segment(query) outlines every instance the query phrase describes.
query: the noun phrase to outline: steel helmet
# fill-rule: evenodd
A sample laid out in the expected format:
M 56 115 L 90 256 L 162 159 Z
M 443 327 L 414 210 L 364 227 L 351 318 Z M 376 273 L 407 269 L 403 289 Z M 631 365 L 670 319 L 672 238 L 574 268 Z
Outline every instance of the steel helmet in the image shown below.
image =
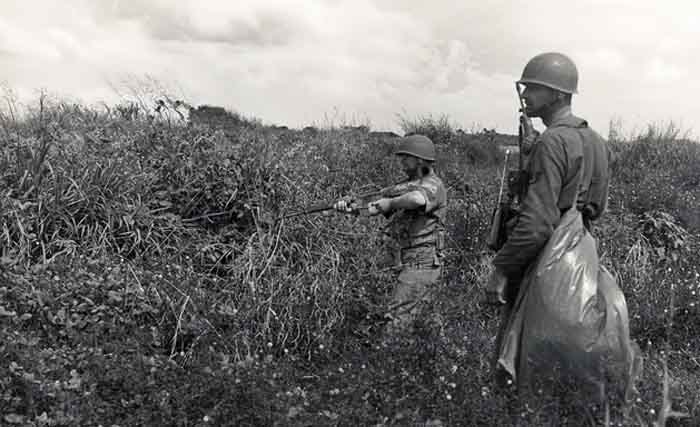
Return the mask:
M 560 53 L 552 52 L 548 52 L 533 57 L 526 65 L 522 73 L 521 79 L 517 83 L 523 84 L 532 83 L 542 85 L 565 93 L 572 94 L 577 93 L 578 77 L 578 72 L 574 63 L 569 57 Z
M 416 134 L 402 137 L 398 147 L 394 154 L 396 155 L 401 154 L 407 154 L 424 160 L 431 161 L 435 161 L 435 147 L 432 141 L 427 136 Z

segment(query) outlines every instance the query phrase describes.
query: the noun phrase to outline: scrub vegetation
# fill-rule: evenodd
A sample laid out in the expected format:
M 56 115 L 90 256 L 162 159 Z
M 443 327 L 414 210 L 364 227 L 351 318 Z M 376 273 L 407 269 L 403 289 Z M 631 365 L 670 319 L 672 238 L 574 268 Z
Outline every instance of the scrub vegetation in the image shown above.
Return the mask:
M 484 245 L 496 198 L 503 155 L 499 145 L 514 143 L 514 137 L 487 131 L 460 132 L 445 118 L 400 119 L 405 131 L 425 132 L 438 143 L 437 169 L 448 189 L 446 269 L 429 314 L 410 335 L 380 346 L 381 306 L 391 287 L 393 273 L 379 262 L 382 219 L 327 212 L 279 220 L 282 215 L 348 195 L 372 191 L 402 179 L 391 155 L 396 140 L 363 127 L 330 126 L 297 130 L 274 126 L 217 109 L 214 121 L 201 112 L 188 121 L 180 103 L 161 102 L 152 110 L 138 103 L 96 108 L 43 98 L 21 115 L 10 99 L 0 114 L 0 420 L 2 425 L 51 426 L 101 425 L 106 426 L 409 426 L 540 425 L 545 417 L 560 425 L 697 425 L 700 419 L 700 213 L 700 144 L 683 138 L 675 128 L 654 126 L 637 136 L 609 141 L 616 155 L 609 213 L 594 228 L 603 262 L 618 276 L 630 310 L 632 336 L 642 348 L 646 364 L 636 400 L 626 407 L 611 397 L 604 406 L 566 396 L 552 396 L 547 405 L 535 408 L 518 406 L 511 390 L 495 390 L 489 377 L 489 363 L 498 320 L 496 310 L 481 303 L 491 255 Z

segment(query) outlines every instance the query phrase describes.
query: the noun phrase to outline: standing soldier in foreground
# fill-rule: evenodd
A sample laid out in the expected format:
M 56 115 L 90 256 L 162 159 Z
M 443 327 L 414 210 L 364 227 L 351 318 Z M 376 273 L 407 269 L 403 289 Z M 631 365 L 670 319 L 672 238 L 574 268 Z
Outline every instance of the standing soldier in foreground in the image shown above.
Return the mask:
M 623 356 L 626 370 L 634 353 L 630 349 L 627 311 L 624 297 L 609 273 L 599 264 L 594 241 L 584 233 L 574 237 L 571 230 L 578 230 L 572 220 L 577 209 L 582 217 L 581 233 L 606 210 L 609 182 L 609 151 L 605 142 L 584 120 L 573 115 L 571 109 L 572 94 L 577 93 L 578 73 L 574 64 L 567 56 L 557 53 L 543 53 L 531 59 L 524 68 L 521 79 L 516 83 L 518 95 L 524 102 L 521 119 L 521 131 L 525 131 L 524 139 L 534 139 L 523 178 L 520 203 L 517 215 L 510 223 L 507 238 L 493 260 L 494 269 L 487 283 L 487 299 L 492 303 L 502 305 L 501 325 L 496 342 L 494 366 L 497 384 L 502 386 L 509 375 L 516 378 L 519 390 L 528 385 L 533 357 L 547 372 L 562 357 L 588 373 L 592 370 L 585 365 L 593 356 L 586 354 L 588 347 L 598 346 L 602 352 L 624 346 Z M 583 251 L 577 265 L 565 257 L 541 259 L 566 250 Z M 547 129 L 536 138 L 532 137 L 531 117 L 540 117 Z M 612 344 L 601 333 L 601 329 L 617 327 L 616 343 Z M 552 235 L 573 246 L 563 249 L 556 246 L 558 242 L 549 242 Z M 605 308 L 618 315 L 605 319 Z M 552 275 L 546 284 L 543 277 L 548 274 Z M 558 265 L 539 265 L 552 261 Z M 591 303 L 582 308 L 581 301 Z M 519 85 L 526 87 L 521 94 Z
M 444 239 L 444 214 L 446 206 L 446 190 L 442 181 L 436 174 L 433 168 L 435 160 L 435 148 L 433 142 L 426 136 L 415 134 L 401 138 L 395 154 L 408 178 L 392 188 L 392 193 L 368 204 L 368 215 L 384 215 L 389 221 L 385 228 L 385 233 L 390 239 L 390 257 L 398 272 L 397 282 L 392 293 L 387 315 L 391 319 L 386 332 L 390 334 L 410 328 L 421 310 L 423 304 L 431 299 L 434 285 L 441 274 Z M 352 211 L 352 200 L 344 199 L 337 202 L 334 206 L 337 210 L 345 212 Z

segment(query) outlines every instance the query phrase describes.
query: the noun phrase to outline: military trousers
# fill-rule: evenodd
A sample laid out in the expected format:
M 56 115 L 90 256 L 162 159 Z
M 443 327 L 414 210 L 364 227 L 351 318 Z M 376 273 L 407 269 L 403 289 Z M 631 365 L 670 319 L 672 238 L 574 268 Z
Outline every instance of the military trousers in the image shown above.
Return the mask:
M 442 262 L 434 245 L 417 248 L 405 249 L 401 251 L 401 260 L 400 269 L 389 301 L 387 314 L 390 320 L 386 333 L 392 333 L 409 330 L 422 313 L 425 306 L 433 300 L 436 285 L 442 273 Z

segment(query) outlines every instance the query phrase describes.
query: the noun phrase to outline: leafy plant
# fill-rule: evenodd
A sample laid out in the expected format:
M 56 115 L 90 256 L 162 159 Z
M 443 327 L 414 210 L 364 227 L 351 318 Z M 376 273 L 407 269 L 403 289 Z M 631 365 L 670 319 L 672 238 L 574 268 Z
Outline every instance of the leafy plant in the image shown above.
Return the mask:
M 648 361 L 638 397 L 626 413 L 619 401 L 610 400 L 607 409 L 566 395 L 551 397 L 549 404 L 535 410 L 517 405 L 510 392 L 494 390 L 487 370 L 498 316 L 479 302 L 491 255 L 484 246 L 491 211 L 496 201 L 502 157 L 499 145 L 512 143 L 512 138 L 489 131 L 468 134 L 455 130 L 446 118 L 403 121 L 404 130 L 429 134 L 438 144 L 437 170 L 448 188 L 446 268 L 434 301 L 414 332 L 381 346 L 381 309 L 392 288 L 395 273 L 380 262 L 382 219 L 331 214 L 301 216 L 281 221 L 280 214 L 385 186 L 403 178 L 391 155 L 396 139 L 375 139 L 364 129 L 331 128 L 302 131 L 269 127 L 217 109 L 218 123 L 181 121 L 166 97 L 159 115 L 146 97 L 100 111 L 47 98 L 24 114 L 12 108 L 3 112 L 0 145 L 0 218 L 0 403 L 5 423 L 24 425 L 466 425 L 537 425 L 546 417 L 569 425 L 599 423 L 649 424 L 677 411 L 696 421 L 700 416 L 695 400 L 700 383 L 693 356 L 698 350 L 698 265 L 697 190 L 691 183 L 700 158 L 694 144 L 673 135 L 651 133 L 633 141 L 616 140 L 612 146 L 617 155 L 609 213 L 593 226 L 603 261 L 619 276 L 632 318 L 631 328 Z M 677 303 L 667 309 L 669 296 L 675 294 Z

